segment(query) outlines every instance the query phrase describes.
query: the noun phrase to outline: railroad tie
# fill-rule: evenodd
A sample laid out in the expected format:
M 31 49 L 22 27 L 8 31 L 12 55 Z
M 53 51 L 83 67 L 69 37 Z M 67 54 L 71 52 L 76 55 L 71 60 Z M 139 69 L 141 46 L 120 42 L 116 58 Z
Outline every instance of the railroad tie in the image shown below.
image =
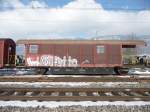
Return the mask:
M 73 96 L 79 96 L 79 92 L 73 92 Z
M 137 92 L 137 93 L 143 96 L 150 96 L 144 92 L 140 91 Z
M 65 96 L 67 94 L 64 92 L 59 92 L 59 96 Z
M 40 94 L 40 91 L 33 91 L 31 94 L 31 96 L 36 96 Z
M 100 91 L 98 92 L 99 96 L 106 96 L 105 92 Z
M 117 96 L 122 96 L 117 92 L 112 91 L 112 93 L 111 91 L 112 95 Z
M 129 91 L 123 91 L 123 93 L 129 96 L 134 96 L 134 94 L 133 94 Z
M 6 91 L 0 90 L 0 95 L 4 93 Z
M 16 94 L 19 96 L 25 96 L 27 92 L 25 91 L 21 91 Z
M 87 96 L 93 96 L 93 92 L 86 92 Z
M 12 90 L 13 91 L 8 91 L 7 94 L 4 94 L 10 96 L 14 94 L 16 92 Z
M 46 93 L 43 95 L 48 96 L 52 95 L 52 92 L 44 92 Z

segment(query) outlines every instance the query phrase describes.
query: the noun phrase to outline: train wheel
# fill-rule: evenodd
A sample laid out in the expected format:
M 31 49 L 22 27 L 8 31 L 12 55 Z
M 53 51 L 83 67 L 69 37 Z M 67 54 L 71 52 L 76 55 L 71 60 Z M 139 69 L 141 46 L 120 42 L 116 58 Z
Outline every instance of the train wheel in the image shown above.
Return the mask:
M 48 68 L 39 68 L 37 71 L 37 73 L 42 75 L 46 75 L 46 74 L 48 70 Z
M 121 75 L 120 67 L 114 67 L 114 71 L 116 75 Z
M 115 74 L 118 75 L 124 74 L 122 75 L 127 75 L 129 71 L 129 68 L 125 68 L 115 67 L 114 70 Z
M 120 70 L 122 74 L 127 75 L 129 72 L 129 68 L 121 68 Z

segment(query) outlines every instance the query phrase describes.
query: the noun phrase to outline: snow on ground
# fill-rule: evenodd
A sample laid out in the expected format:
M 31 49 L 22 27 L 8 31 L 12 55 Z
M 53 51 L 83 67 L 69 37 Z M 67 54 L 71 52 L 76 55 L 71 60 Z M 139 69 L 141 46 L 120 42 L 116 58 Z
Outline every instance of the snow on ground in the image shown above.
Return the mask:
M 26 82 L 0 82 L 0 87 L 36 87 L 40 88 L 45 87 L 45 88 L 48 87 L 99 87 L 97 88 L 104 87 L 124 87 L 125 84 L 127 88 L 128 87 L 138 87 L 136 86 L 143 87 L 150 87 L 150 85 L 146 83 L 132 82 L 100 82 L 94 83 L 96 82 L 92 83 L 94 82 L 39 82 L 41 83 L 37 82 L 32 82 L 34 83 Z
M 143 78 L 150 78 L 150 75 L 144 76 L 146 75 L 141 75 L 138 77 Z
M 150 75 L 150 73 L 147 69 L 146 71 L 141 72 L 143 71 L 136 71 L 133 73 L 138 75 L 139 73 L 139 75 L 142 74 L 146 75 Z
M 150 68 L 131 68 L 129 71 L 129 75 L 150 75 Z
M 94 78 L 92 77 L 97 78 L 113 78 L 111 77 L 116 78 L 134 78 L 132 77 L 139 78 L 150 78 L 150 74 L 146 74 L 148 75 L 145 74 L 143 75 L 104 75 L 106 76 L 100 75 L 87 75 L 89 76 L 83 75 L 6 75 L 0 76 L 1 77 L 5 78 L 6 76 L 6 78 L 11 77 L 15 77 L 13 78 L 17 77 L 22 78 L 26 78 L 30 77 L 31 79 L 31 77 L 36 78 L 34 77 L 38 78 L 42 78 L 40 77 L 44 78 L 55 77 L 53 78 L 58 77 L 90 77 Z M 138 71 L 137 74 L 139 73 Z
M 13 106 L 20 107 L 38 107 L 36 106 L 42 107 L 42 106 L 46 107 L 50 107 L 52 108 L 62 106 L 77 106 L 79 105 L 88 107 L 89 106 L 96 106 L 111 105 L 127 106 L 139 106 L 146 105 L 150 105 L 150 102 L 138 101 L 129 101 L 131 102 L 123 101 L 117 101 L 113 102 L 105 101 L 99 101 L 95 102 L 89 101 L 73 102 L 69 101 L 58 101 L 60 102 L 54 101 L 45 101 L 39 102 L 35 100 L 36 101 L 0 101 L 0 106 L 4 107 L 5 106 L 11 106 L 15 107 Z
M 26 82 L 0 82 L 0 86 L 4 85 L 4 86 L 8 85 L 6 86 L 20 86 L 20 87 L 24 86 L 28 86 L 41 87 L 47 87 L 60 86 L 65 87 L 63 86 L 68 86 L 72 87 L 73 85 L 73 87 L 80 86 L 88 86 L 92 83 L 78 82 L 79 83 L 75 82 L 65 82 L 67 83 L 63 82 L 32 82 L 34 83 Z

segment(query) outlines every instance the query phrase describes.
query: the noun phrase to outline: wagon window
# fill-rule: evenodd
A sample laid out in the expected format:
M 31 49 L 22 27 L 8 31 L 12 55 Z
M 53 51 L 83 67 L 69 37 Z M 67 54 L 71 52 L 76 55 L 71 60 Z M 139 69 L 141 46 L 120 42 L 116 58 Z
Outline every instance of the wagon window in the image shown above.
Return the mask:
M 95 48 L 97 49 L 97 54 L 103 54 L 105 51 L 105 47 L 101 45 L 99 45 Z
M 38 45 L 30 45 L 29 52 L 34 54 L 38 53 Z

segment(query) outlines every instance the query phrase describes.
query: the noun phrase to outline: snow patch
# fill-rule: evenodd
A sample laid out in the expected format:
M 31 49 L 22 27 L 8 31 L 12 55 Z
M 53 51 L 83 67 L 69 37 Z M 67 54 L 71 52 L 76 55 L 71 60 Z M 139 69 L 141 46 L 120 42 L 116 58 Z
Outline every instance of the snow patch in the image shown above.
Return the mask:
M 0 82 L 0 86 L 2 87 L 3 86 L 7 87 L 6 86 L 10 87 L 8 86 L 15 87 L 94 87 L 92 86 L 99 87 L 116 87 L 118 85 L 124 85 L 124 84 L 128 85 L 132 84 L 130 85 L 140 84 L 137 82 L 100 82 L 96 83 L 90 82 L 77 82 L 79 83 L 75 82 L 39 82 L 41 83 L 37 82 L 32 83 L 28 82 Z
M 115 105 L 130 106 L 139 106 L 146 105 L 150 105 L 150 102 L 138 101 L 124 102 L 126 101 L 117 101 L 113 102 L 105 101 L 99 101 L 95 102 L 89 101 L 73 102 L 69 101 L 65 102 L 67 101 L 62 101 L 58 102 L 54 101 L 47 101 L 39 102 L 35 100 L 36 101 L 23 101 L 25 102 L 21 101 L 0 101 L 0 106 L 4 107 L 5 106 L 10 106 L 25 107 L 35 107 L 39 106 L 42 107 L 42 106 L 46 107 L 50 107 L 52 108 L 62 106 L 77 106 L 79 105 L 88 107 L 86 106 L 96 106 L 111 105 Z

